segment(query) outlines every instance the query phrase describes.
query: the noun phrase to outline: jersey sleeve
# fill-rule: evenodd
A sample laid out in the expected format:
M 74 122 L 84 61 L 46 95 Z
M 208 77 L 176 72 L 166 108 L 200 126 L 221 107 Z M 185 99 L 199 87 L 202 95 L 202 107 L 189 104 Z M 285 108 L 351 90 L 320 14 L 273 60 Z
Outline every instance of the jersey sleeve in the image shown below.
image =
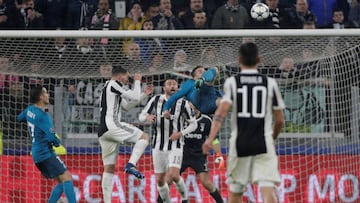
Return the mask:
M 227 102 L 231 104 L 232 104 L 233 93 L 232 92 L 232 84 L 231 86 L 233 79 L 234 81 L 234 77 L 229 77 L 231 78 L 226 79 L 226 81 L 225 81 L 223 89 L 224 89 L 224 95 L 222 97 L 221 102 Z
M 158 95 L 153 97 L 148 101 L 148 102 L 144 108 L 140 113 L 139 115 L 139 119 L 141 122 L 145 122 L 146 121 L 146 117 L 151 114 L 152 110 L 153 110 L 155 105 L 156 105 L 155 102 L 155 98 L 159 96 Z
M 195 87 L 194 86 L 190 80 L 187 80 L 186 82 L 181 85 L 180 89 L 167 100 L 163 106 L 162 112 L 163 110 L 163 112 L 170 109 L 176 102 L 179 99 L 183 97 L 190 92 L 191 89 Z
M 272 109 L 274 110 L 278 110 L 285 109 L 285 104 L 281 95 L 280 90 L 277 83 L 276 82 L 273 78 L 269 78 L 269 81 L 270 91 L 272 91 Z
M 21 112 L 17 117 L 17 121 L 21 122 L 22 121 L 26 121 L 26 116 L 28 108 L 27 110 L 27 108 Z
M 120 95 L 125 98 L 128 99 L 136 101 L 140 101 L 141 97 L 141 82 L 137 80 L 135 80 L 134 83 L 134 88 L 130 90 L 125 90 L 121 85 L 116 82 L 112 83 L 111 87 L 111 91 L 115 93 Z

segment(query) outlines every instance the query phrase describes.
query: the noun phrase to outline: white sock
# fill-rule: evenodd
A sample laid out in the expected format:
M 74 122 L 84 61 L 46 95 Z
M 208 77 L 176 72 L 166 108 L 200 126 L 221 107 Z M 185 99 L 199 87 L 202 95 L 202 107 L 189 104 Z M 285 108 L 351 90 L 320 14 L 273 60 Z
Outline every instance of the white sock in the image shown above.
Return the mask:
M 149 142 L 147 140 L 141 139 L 135 143 L 135 144 L 131 155 L 129 161 L 129 163 L 131 163 L 136 166 L 136 164 L 144 152 L 146 147 L 148 146 Z
M 188 198 L 186 187 L 186 186 L 182 177 L 180 175 L 180 178 L 178 182 L 175 182 L 174 180 L 176 187 L 176 189 L 180 192 L 182 199 L 183 200 L 187 200 Z
M 112 173 L 104 172 L 102 178 L 102 187 L 103 197 L 104 203 L 111 203 L 112 195 L 112 191 L 113 187 L 112 182 L 114 174 Z
M 169 191 L 169 187 L 167 183 L 166 183 L 162 186 L 157 186 L 158 191 L 160 196 L 162 199 L 164 203 L 170 203 L 171 201 Z

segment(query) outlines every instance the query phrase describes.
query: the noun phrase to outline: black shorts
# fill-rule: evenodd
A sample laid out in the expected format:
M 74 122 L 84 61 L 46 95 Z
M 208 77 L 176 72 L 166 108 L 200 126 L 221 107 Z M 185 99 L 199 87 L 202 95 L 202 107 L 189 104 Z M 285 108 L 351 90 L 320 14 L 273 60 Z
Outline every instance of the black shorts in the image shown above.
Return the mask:
M 35 164 L 39 170 L 40 170 L 42 175 L 47 178 L 53 178 L 57 177 L 62 174 L 67 170 L 65 165 L 61 159 L 60 160 L 59 156 L 52 155 L 51 157 L 41 162 Z
M 201 173 L 202 172 L 208 172 L 208 164 L 207 157 L 206 155 L 196 156 L 188 156 L 184 155 L 180 171 L 180 173 L 184 172 L 188 167 L 192 168 L 195 172 L 197 174 Z

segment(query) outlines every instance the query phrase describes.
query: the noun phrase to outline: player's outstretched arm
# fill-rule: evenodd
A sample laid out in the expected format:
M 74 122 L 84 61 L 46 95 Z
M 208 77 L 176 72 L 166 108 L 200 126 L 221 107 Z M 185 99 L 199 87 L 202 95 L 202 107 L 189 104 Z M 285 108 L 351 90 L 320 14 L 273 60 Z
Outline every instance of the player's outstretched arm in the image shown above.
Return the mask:
M 25 121 L 26 119 L 26 117 L 27 109 L 26 109 L 20 113 L 17 117 L 17 121 L 22 122 L 20 121 Z
M 150 114 L 153 110 L 156 104 L 155 103 L 156 98 L 160 96 L 158 95 L 154 96 L 148 101 L 148 102 L 144 108 L 140 113 L 138 117 L 138 118 L 140 122 L 144 122 L 149 121 L 148 118 L 150 115 Z
M 125 99 L 122 100 L 121 103 L 122 108 L 126 111 L 128 111 L 132 109 L 138 105 L 142 101 L 148 97 L 148 96 L 152 94 L 153 90 L 153 86 L 151 85 L 147 85 L 149 86 L 146 86 L 144 91 L 140 96 L 140 100 L 134 101 L 132 101 L 130 102 Z
M 162 112 L 169 110 L 171 107 L 171 106 L 175 104 L 177 100 L 183 97 L 190 92 L 194 85 L 193 84 L 193 80 L 187 80 L 186 82 L 181 85 L 180 89 L 167 100 L 163 106 Z

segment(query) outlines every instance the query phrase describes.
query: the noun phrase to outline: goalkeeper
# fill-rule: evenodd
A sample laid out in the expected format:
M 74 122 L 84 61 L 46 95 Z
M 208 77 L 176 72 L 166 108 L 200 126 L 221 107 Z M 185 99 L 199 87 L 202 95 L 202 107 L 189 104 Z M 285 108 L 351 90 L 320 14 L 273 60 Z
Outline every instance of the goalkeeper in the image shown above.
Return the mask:
M 207 155 L 204 155 L 202 151 L 202 145 L 205 141 L 210 131 L 212 121 L 210 117 L 201 113 L 201 112 L 194 107 L 195 115 L 198 125 L 196 130 L 190 133 L 184 135 L 185 139 L 184 138 L 185 146 L 184 144 L 182 167 L 181 165 L 180 173 L 184 172 L 188 167 L 192 168 L 200 179 L 203 186 L 207 189 L 209 193 L 217 203 L 223 203 L 223 200 L 218 190 L 211 181 L 208 168 Z M 213 142 L 213 147 L 216 153 L 215 152 L 216 157 L 215 161 L 219 164 L 218 169 L 225 169 L 225 162 L 221 154 L 220 144 L 217 138 Z
M 52 146 L 59 147 L 60 145 L 60 140 L 56 137 L 50 116 L 45 112 L 45 108 L 49 103 L 49 95 L 46 89 L 42 85 L 38 85 L 30 89 L 30 99 L 34 104 L 29 105 L 25 110 L 18 115 L 17 120 L 20 121 L 27 121 L 29 131 L 32 141 L 32 145 L 31 149 L 33 161 L 34 161 L 36 166 L 41 172 L 44 177 L 54 179 L 58 182 L 52 191 L 48 203 L 56 203 L 60 198 L 63 192 L 64 192 L 68 202 L 71 203 L 75 203 L 76 201 L 72 176 L 67 169 L 64 163 L 55 153 Z
M 217 107 L 218 99 L 223 95 L 210 83 L 214 82 L 214 81 L 218 74 L 218 68 L 211 68 L 206 71 L 202 66 L 196 66 L 191 73 L 192 78 L 184 82 L 176 93 L 170 97 L 164 105 L 163 110 L 165 117 L 169 117 L 169 113 L 168 111 L 173 104 L 175 104 L 178 99 L 184 97 L 188 100 L 203 114 L 212 115 L 215 111 Z

